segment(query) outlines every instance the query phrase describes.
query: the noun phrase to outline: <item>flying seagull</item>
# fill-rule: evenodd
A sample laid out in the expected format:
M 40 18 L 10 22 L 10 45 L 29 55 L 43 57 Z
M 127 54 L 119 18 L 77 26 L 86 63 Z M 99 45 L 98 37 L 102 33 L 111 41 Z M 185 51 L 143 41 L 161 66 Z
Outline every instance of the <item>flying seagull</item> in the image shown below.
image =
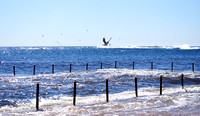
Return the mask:
M 104 46 L 108 46 L 109 42 L 112 38 L 111 38 L 106 42 L 105 38 L 103 38 Z

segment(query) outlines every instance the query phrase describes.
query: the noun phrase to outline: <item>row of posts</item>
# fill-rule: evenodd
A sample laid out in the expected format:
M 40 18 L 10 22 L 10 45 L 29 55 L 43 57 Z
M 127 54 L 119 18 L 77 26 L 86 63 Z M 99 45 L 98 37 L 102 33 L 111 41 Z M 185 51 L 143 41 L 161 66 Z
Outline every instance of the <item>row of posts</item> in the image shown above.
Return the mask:
M 33 69 L 33 75 L 37 74 L 35 73 L 36 71 L 35 72 L 36 68 L 36 67 L 34 64 Z M 52 64 L 52 74 L 54 74 L 54 64 Z M 15 66 L 13 66 L 13 71 L 14 77 L 16 73 L 15 72 Z M 173 73 L 173 62 L 171 62 L 171 70 Z M 192 63 L 192 70 L 194 73 L 194 63 Z M 72 64 L 70 64 L 70 74 L 72 71 Z M 153 70 L 153 62 L 151 62 L 151 70 Z M 115 61 L 115 68 L 117 68 L 117 61 Z M 88 63 L 86 63 L 86 70 L 88 70 Z M 134 69 L 135 66 L 134 65 L 134 60 L 133 63 L 133 71 Z M 102 65 L 103 65 L 101 61 L 101 70 L 103 68 Z
M 39 110 L 39 83 L 38 81 L 36 88 L 36 110 Z M 106 101 L 108 104 L 109 100 L 109 90 L 108 79 L 106 79 Z M 74 85 L 73 100 L 73 104 L 75 107 L 76 103 L 76 83 L 77 83 L 75 79 L 74 81 Z M 138 90 L 137 77 L 135 77 L 135 94 L 137 98 L 138 96 Z M 163 76 L 160 76 L 160 95 L 162 95 L 162 88 Z M 184 88 L 184 76 L 185 75 L 181 74 L 181 84 L 183 90 Z
M 36 88 L 36 110 L 39 110 L 39 83 L 38 81 Z M 76 79 L 74 82 L 74 86 L 73 99 L 73 104 L 75 107 L 76 103 Z M 108 91 L 109 88 L 108 83 L 108 79 L 106 79 L 106 102 L 109 102 L 109 89 Z

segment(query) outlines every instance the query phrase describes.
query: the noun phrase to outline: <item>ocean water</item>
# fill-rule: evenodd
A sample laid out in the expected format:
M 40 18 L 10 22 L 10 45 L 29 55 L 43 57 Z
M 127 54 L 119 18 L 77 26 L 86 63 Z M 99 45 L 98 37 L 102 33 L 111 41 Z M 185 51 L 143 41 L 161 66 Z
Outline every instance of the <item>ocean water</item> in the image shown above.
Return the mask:
M 157 46 L 151 47 L 106 47 L 79 46 L 75 47 L 0 47 L 0 114 L 5 115 L 152 115 L 164 114 L 175 115 L 200 115 L 199 109 L 200 107 L 200 51 L 199 47 L 161 47 Z M 36 85 L 39 81 L 40 85 L 40 97 L 39 106 L 42 111 L 36 111 Z M 74 80 L 77 80 L 77 91 L 76 106 L 73 106 L 73 96 Z M 109 82 L 109 103 L 106 103 L 106 78 Z M 163 95 L 160 95 L 160 76 L 163 75 Z M 138 77 L 138 98 L 135 94 L 135 77 Z M 184 74 L 184 90 L 181 86 L 181 74 Z M 52 74 L 52 64 L 54 64 L 54 74 Z M 33 75 L 33 65 L 35 65 L 35 75 Z M 13 74 L 13 66 L 15 66 L 15 77 Z M 171 71 L 171 62 L 173 62 L 173 71 Z M 153 62 L 153 71 L 151 68 L 151 62 Z M 194 72 L 192 68 L 192 63 L 194 63 Z M 86 65 L 88 62 L 88 70 L 86 70 Z M 70 73 L 70 63 L 72 67 Z M 133 60 L 134 62 L 134 70 L 133 67 Z M 116 62 L 116 69 L 115 66 L 115 60 Z

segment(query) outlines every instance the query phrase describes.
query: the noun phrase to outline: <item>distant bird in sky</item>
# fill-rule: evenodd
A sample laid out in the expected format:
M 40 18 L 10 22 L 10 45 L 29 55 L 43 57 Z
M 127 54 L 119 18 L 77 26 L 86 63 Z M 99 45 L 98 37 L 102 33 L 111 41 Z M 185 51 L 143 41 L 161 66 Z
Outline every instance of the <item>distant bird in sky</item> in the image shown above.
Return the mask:
M 106 42 L 105 38 L 103 38 L 104 46 L 108 46 L 109 42 L 112 38 L 111 38 L 107 41 Z

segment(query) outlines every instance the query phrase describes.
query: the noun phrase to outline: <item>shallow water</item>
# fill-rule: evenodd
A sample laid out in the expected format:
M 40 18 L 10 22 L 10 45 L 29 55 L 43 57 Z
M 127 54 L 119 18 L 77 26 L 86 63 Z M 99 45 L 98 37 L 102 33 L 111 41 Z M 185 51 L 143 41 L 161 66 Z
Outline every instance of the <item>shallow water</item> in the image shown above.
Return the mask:
M 58 47 L 49 47 L 45 49 L 35 48 L 36 47 L 26 48 L 21 47 L 9 48 L 0 48 L 1 57 L 0 72 L 0 113 L 3 115 L 115 115 L 136 115 L 167 114 L 171 115 L 182 114 L 188 115 L 189 114 L 195 115 L 200 113 L 198 109 L 200 108 L 200 75 L 198 61 L 200 55 L 198 50 L 157 49 L 128 49 L 122 48 L 108 49 L 92 47 L 66 47 L 62 48 Z M 41 111 L 36 111 L 35 107 L 36 103 L 36 85 L 38 81 L 40 84 L 40 100 L 39 104 Z M 76 106 L 73 106 L 73 96 L 74 80 L 77 80 L 77 93 Z M 106 103 L 106 79 L 109 79 L 109 103 Z M 163 75 L 163 95 L 160 95 L 160 76 Z M 138 97 L 135 96 L 135 77 L 138 77 Z M 36 64 L 36 75 L 32 75 L 32 64 Z M 184 74 L 184 90 L 181 86 L 181 74 Z M 55 64 L 55 73 L 51 75 L 51 64 Z M 12 71 L 12 66 L 16 65 L 16 76 L 13 76 Z M 195 62 L 195 72 L 191 71 L 191 62 Z M 132 68 L 132 57 L 129 56 L 134 56 L 135 66 L 134 71 Z M 151 70 L 150 63 L 151 61 L 155 62 L 153 71 Z M 171 61 L 174 61 L 174 70 L 172 73 L 171 70 Z M 85 65 L 88 61 L 89 65 L 89 70 L 85 71 Z M 72 63 L 72 73 L 69 72 L 69 64 Z M 117 60 L 117 69 L 113 68 L 115 67 L 114 61 Z M 100 69 L 100 62 L 103 62 L 103 69 Z
M 153 68 L 161 70 L 171 70 L 171 62 L 173 62 L 173 70 L 177 70 L 181 71 L 192 70 L 192 61 L 194 64 L 194 71 L 200 71 L 200 65 L 199 61 L 200 55 L 200 49 L 157 49 L 159 48 L 153 49 L 149 49 L 143 48 L 139 49 L 135 48 L 134 49 L 126 48 L 109 48 L 87 47 L 0 47 L 0 75 L 13 75 L 13 67 L 15 64 L 16 70 L 16 75 L 33 75 L 33 65 L 37 66 L 36 67 L 36 74 L 48 74 L 52 73 L 52 64 L 54 64 L 55 72 L 60 72 L 69 71 L 70 66 L 68 65 L 72 64 L 72 71 L 86 70 L 86 63 L 88 63 L 88 70 L 100 69 L 101 61 L 104 69 L 111 68 L 115 68 L 115 61 L 117 61 L 117 68 L 133 69 L 133 60 L 134 62 L 134 69 L 151 69 L 151 62 L 153 62 Z

